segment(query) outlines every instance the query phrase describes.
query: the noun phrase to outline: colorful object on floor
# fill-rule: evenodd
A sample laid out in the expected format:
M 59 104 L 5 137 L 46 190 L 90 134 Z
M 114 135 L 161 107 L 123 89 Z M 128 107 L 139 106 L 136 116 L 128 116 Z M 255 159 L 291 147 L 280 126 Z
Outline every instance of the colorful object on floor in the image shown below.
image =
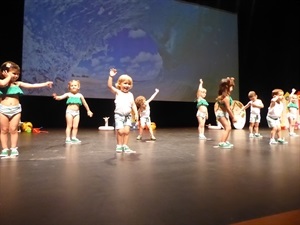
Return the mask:
M 39 128 L 34 128 L 32 129 L 32 133 L 48 133 L 48 131 L 40 130 L 43 128 L 41 127 Z
M 33 126 L 31 122 L 23 122 L 21 125 L 21 131 L 28 132 L 26 133 L 31 133 L 33 128 Z

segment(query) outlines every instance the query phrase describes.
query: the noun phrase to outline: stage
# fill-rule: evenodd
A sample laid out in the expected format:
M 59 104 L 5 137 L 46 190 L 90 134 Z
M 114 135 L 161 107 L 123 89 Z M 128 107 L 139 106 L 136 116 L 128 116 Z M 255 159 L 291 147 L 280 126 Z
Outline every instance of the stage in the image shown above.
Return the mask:
M 95 129 L 79 128 L 78 138 L 83 142 L 79 144 L 65 144 L 65 129 L 47 129 L 48 133 L 20 133 L 19 142 L 19 158 L 0 159 L 0 225 L 65 225 L 69 224 L 76 225 L 226 225 L 300 209 L 300 137 L 288 137 L 288 131 L 284 130 L 283 135 L 289 144 L 269 146 L 270 129 L 261 129 L 262 138 L 248 138 L 248 128 L 232 131 L 230 140 L 235 146 L 231 149 L 216 148 L 222 131 L 206 129 L 206 135 L 212 140 L 198 140 L 197 128 L 159 128 L 154 131 L 157 141 L 150 141 L 150 135 L 146 130 L 142 141 L 137 141 L 138 130 L 133 130 L 130 135 L 129 146 L 137 152 L 135 154 L 115 153 L 116 138 L 113 132 Z

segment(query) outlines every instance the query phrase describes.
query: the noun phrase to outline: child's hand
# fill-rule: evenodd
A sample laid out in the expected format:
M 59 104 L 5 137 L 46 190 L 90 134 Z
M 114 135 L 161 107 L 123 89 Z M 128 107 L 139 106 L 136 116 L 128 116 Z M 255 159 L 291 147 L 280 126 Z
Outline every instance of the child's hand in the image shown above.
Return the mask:
M 50 88 L 52 88 L 53 82 L 51 81 L 47 81 L 46 83 L 46 87 L 47 86 Z
M 55 100 L 57 96 L 57 95 L 58 94 L 54 93 L 52 95 Z
M 6 71 L 8 70 L 4 70 L 2 73 L 2 74 L 5 78 L 10 76 L 11 78 L 12 76 L 12 74 L 8 72 Z
M 156 92 L 158 93 L 159 91 L 160 90 L 156 88 L 155 91 Z
M 235 116 L 232 118 L 232 122 L 237 122 L 237 118 Z
M 112 77 L 116 75 L 117 74 L 117 70 L 115 68 L 111 68 L 110 71 L 110 76 L 112 76 Z
M 89 117 L 92 117 L 93 115 L 94 114 L 90 111 L 87 112 L 87 113 Z

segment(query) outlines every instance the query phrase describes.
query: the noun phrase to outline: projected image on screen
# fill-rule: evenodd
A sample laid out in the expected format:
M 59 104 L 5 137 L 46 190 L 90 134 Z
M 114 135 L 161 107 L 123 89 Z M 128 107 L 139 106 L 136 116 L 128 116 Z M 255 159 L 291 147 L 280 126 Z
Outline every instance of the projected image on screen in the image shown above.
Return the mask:
M 67 90 L 68 80 L 77 79 L 81 81 L 81 92 L 87 98 L 111 99 L 115 98 L 107 88 L 107 80 L 110 68 L 115 67 L 118 71 L 117 76 L 125 73 L 132 76 L 134 83 L 132 91 L 135 96 L 140 95 L 151 96 L 156 88 L 160 89 L 160 93 L 155 100 L 168 101 L 194 101 L 200 78 L 204 80 L 204 86 L 207 90 L 207 101 L 214 101 L 217 95 L 218 84 L 222 77 L 234 76 L 238 85 L 238 55 L 237 16 L 231 13 L 174 0 L 134 0 L 130 1 L 84 0 L 66 0 L 62 1 L 41 0 L 37 1 L 25 0 L 23 44 L 22 80 L 28 82 L 42 82 L 51 79 L 54 83 L 53 90 L 37 89 L 26 91 L 27 95 L 51 96 L 53 92 L 60 94 Z M 234 99 L 238 99 L 238 86 L 233 93 Z

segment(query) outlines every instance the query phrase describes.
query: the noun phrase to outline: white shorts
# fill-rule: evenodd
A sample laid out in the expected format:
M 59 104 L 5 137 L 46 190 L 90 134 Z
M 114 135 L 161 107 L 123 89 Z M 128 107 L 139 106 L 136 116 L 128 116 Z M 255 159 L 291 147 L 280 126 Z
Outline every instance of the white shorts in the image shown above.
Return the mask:
M 1 104 L 0 105 L 0 113 L 1 113 L 9 118 L 11 118 L 15 115 L 19 113 L 21 113 L 22 109 L 21 104 L 14 106 L 5 106 Z
M 261 115 L 259 114 L 251 114 L 250 112 L 250 116 L 249 121 L 251 123 L 260 123 L 261 121 Z
M 140 120 L 140 125 L 143 126 L 149 124 L 147 125 L 151 124 L 151 120 L 150 117 L 141 117 Z
M 67 109 L 66 112 L 66 114 L 70 114 L 74 117 L 80 115 L 80 111 L 78 110 L 73 110 Z
M 270 128 L 280 127 L 281 121 L 280 123 L 280 118 L 272 118 L 268 116 L 266 118 L 269 129 Z

